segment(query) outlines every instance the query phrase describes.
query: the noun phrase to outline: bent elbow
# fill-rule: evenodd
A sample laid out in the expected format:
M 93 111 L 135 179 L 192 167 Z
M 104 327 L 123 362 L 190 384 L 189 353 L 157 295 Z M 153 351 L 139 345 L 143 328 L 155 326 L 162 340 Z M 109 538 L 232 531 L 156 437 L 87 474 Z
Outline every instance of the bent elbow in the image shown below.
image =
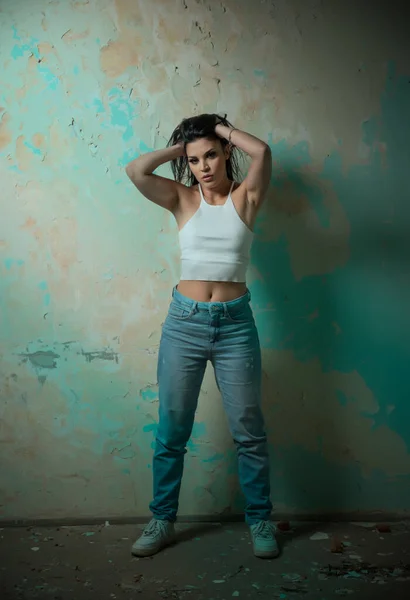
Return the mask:
M 136 164 L 135 160 L 127 164 L 125 168 L 125 171 L 128 177 L 133 180 L 134 179 L 138 178 L 139 174 L 140 174 L 140 170 Z

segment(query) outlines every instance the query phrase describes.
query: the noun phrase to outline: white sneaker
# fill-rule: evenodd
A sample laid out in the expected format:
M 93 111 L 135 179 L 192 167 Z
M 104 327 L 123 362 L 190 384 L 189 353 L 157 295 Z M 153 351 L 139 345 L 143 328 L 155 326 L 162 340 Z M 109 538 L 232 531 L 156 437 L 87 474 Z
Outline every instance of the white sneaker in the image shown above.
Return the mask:
M 269 521 L 261 521 L 250 527 L 253 543 L 254 555 L 259 558 L 276 558 L 280 553 L 276 537 L 276 529 L 273 523 Z
M 134 556 L 145 557 L 153 555 L 157 553 L 161 550 L 175 541 L 175 535 L 174 524 L 168 521 L 160 520 L 153 518 L 145 528 L 140 538 L 133 544 L 131 552 Z

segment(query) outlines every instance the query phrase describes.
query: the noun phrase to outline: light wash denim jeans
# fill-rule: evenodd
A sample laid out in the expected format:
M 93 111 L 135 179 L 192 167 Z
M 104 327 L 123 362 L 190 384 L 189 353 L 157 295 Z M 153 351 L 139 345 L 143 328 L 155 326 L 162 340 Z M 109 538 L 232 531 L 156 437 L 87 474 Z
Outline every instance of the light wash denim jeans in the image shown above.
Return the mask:
M 251 525 L 261 520 L 269 520 L 271 511 L 268 450 L 261 405 L 261 355 L 258 335 L 250 305 L 250 294 L 229 302 L 197 302 L 183 296 L 174 288 L 172 301 L 163 327 L 158 360 L 159 408 L 159 420 L 153 464 L 154 496 L 150 509 L 156 519 L 172 521 L 176 520 L 186 444 L 191 436 L 200 389 L 208 360 L 212 363 L 233 439 L 237 447 L 240 484 L 246 500 L 245 518 L 247 523 Z

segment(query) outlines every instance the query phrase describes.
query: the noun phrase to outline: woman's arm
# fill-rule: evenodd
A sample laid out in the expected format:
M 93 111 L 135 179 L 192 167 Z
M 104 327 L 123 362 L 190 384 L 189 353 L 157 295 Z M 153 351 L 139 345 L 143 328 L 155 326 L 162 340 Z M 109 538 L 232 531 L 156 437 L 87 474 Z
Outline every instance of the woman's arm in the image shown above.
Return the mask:
M 127 175 L 137 188 L 146 198 L 160 206 L 172 212 L 176 210 L 178 204 L 180 189 L 182 185 L 170 179 L 152 174 L 159 166 L 176 158 L 184 154 L 184 146 L 179 144 L 168 148 L 162 149 L 147 153 L 142 155 L 128 164 L 127 163 L 126 170 Z
M 248 202 L 258 207 L 262 204 L 264 197 L 269 185 L 272 171 L 271 152 L 269 147 L 266 143 L 252 135 L 241 130 L 218 124 L 215 129 L 217 135 L 228 140 L 251 157 L 251 164 L 249 168 L 247 176 L 243 183 L 246 186 Z

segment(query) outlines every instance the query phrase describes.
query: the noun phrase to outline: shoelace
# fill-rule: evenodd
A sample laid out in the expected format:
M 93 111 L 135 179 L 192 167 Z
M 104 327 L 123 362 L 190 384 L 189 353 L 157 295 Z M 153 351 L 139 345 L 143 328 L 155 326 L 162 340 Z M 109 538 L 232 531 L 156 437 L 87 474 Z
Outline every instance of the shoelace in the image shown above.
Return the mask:
M 253 531 L 254 535 L 267 539 L 272 538 L 273 535 L 274 537 L 275 532 L 275 528 L 273 524 L 267 521 L 261 521 L 254 529 Z
M 164 534 L 166 530 L 166 523 L 159 520 L 155 520 L 153 519 L 148 525 L 145 529 L 143 533 L 144 536 L 152 536 L 150 535 L 158 536 Z

